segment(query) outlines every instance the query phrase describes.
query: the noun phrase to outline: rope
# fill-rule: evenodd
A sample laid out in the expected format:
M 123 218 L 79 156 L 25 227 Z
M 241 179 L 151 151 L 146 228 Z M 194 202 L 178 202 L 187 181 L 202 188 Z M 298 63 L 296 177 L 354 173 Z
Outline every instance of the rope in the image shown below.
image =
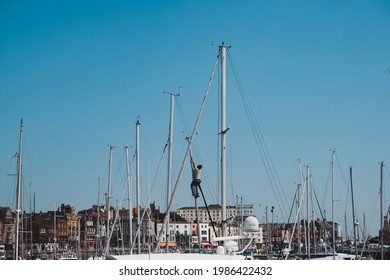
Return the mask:
M 162 154 L 160 158 L 160 159 L 156 173 L 152 183 L 152 185 L 148 194 L 147 201 L 145 205 L 147 208 L 150 203 L 151 194 L 155 185 L 156 180 L 158 176 L 160 169 L 164 156 L 168 144 L 166 143 L 164 146 Z M 137 229 L 136 238 L 140 233 L 140 229 L 143 222 L 145 216 L 145 212 L 147 212 L 148 217 L 151 218 L 149 211 L 144 211 Z M 132 245 L 132 249 L 134 248 L 135 242 L 135 238 Z M 144 202 L 143 199 L 142 195 L 141 198 L 142 202 Z M 159 245 L 155 247 L 158 248 L 159 246 Z M 140 211 L 140 209 L 137 210 Z M 168 210 L 167 213 L 169 213 Z
M 249 101 L 244 88 L 233 61 L 230 55 L 230 52 L 228 52 L 228 57 L 231 64 L 240 94 L 251 128 L 254 135 L 255 141 L 263 163 L 267 176 L 272 188 L 274 194 L 277 200 L 278 207 L 282 210 L 281 213 L 284 218 L 288 214 L 284 206 L 289 204 L 285 194 L 280 180 L 266 144 L 264 138 L 257 120 L 255 117 L 250 101 Z M 281 192 L 285 195 L 282 198 Z

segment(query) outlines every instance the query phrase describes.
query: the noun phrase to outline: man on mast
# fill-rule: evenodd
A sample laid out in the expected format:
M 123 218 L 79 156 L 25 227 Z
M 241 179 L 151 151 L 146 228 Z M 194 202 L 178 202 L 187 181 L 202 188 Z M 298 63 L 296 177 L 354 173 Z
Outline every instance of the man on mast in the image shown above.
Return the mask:
M 190 156 L 190 160 L 192 171 L 192 177 L 193 179 L 190 186 L 192 194 L 195 197 L 193 198 L 198 198 L 199 196 L 198 188 L 200 188 L 201 178 L 201 173 L 202 165 L 200 164 L 196 165 L 192 155 L 191 146 L 189 150 Z

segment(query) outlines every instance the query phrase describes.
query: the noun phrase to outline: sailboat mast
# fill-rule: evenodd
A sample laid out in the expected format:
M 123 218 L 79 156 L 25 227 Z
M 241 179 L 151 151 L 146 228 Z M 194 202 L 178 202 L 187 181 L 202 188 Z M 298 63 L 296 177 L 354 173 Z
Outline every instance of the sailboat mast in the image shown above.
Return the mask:
M 97 233 L 96 252 L 97 256 L 100 256 L 100 252 L 101 246 L 100 248 L 101 237 L 101 233 L 100 216 L 100 177 L 98 177 L 98 186 L 97 203 Z
M 130 254 L 132 254 L 132 245 L 133 241 L 132 236 L 132 212 L 131 193 L 130 174 L 129 159 L 128 152 L 128 148 L 126 145 L 125 149 L 126 157 L 126 171 L 128 195 L 128 200 L 129 218 L 129 246 Z
M 354 190 L 353 186 L 352 171 L 352 167 L 350 167 L 350 175 L 351 191 L 352 207 L 353 225 L 354 238 L 355 250 L 355 257 L 357 260 L 357 235 L 356 228 L 357 224 L 355 216 L 355 207 L 354 202 L 355 204 L 354 197 Z
M 383 167 L 384 165 L 382 160 L 380 167 L 380 236 L 381 254 L 381 260 L 385 259 L 384 258 L 383 233 L 383 193 Z
M 332 240 L 333 256 L 333 260 L 335 260 L 336 247 L 335 232 L 334 212 L 334 201 L 335 203 L 334 194 L 334 162 L 335 150 L 333 150 L 332 153 L 332 164 L 331 162 L 332 168 L 332 206 Z
M 137 120 L 136 125 L 136 197 L 137 217 L 137 246 L 138 254 L 141 254 L 141 244 L 140 215 L 140 178 L 139 157 L 139 130 L 140 122 L 141 121 Z
M 299 162 L 299 168 L 300 184 L 298 184 L 298 188 L 297 191 L 298 195 L 297 204 L 298 229 L 298 253 L 299 255 L 302 254 L 301 244 L 302 242 L 301 237 L 302 239 L 301 220 L 301 215 L 300 211 L 301 207 L 301 191 L 303 182 L 302 173 L 302 164 L 300 159 Z
M 110 202 L 111 182 L 111 174 L 112 156 L 112 152 L 113 146 L 110 146 L 109 159 L 108 179 L 108 190 L 106 200 L 107 215 L 106 230 L 106 255 L 110 254 L 109 253 L 110 241 Z
M 310 182 L 310 172 L 308 164 L 306 167 L 307 169 L 307 182 L 306 199 L 306 203 L 307 221 L 307 242 L 307 251 L 308 257 L 310 260 L 310 225 L 309 206 L 309 200 Z
M 228 47 L 223 44 L 220 46 L 221 60 L 221 134 L 221 193 L 221 210 L 222 232 L 222 236 L 226 236 L 226 221 L 227 220 L 226 209 L 227 205 L 226 200 L 226 134 L 225 136 L 226 130 L 226 51 Z
M 174 104 L 175 96 L 178 96 L 178 94 L 170 93 L 164 91 L 164 93 L 166 93 L 170 94 L 170 118 L 169 127 L 168 148 L 168 164 L 167 185 L 167 198 L 166 196 L 167 208 L 166 215 L 168 215 L 166 226 L 166 253 L 169 253 L 170 229 L 169 230 L 170 219 L 170 212 L 168 207 L 170 199 L 171 193 L 171 186 L 172 164 L 172 150 L 173 136 L 174 114 Z
M 19 150 L 19 153 L 17 159 L 17 165 L 18 163 L 17 171 L 18 177 L 17 181 L 16 200 L 16 213 L 15 228 L 15 260 L 19 260 L 19 237 L 20 215 L 21 211 L 20 206 L 20 200 L 21 186 L 22 180 L 21 182 L 22 174 L 22 145 L 23 123 L 23 119 L 21 119 L 20 128 Z

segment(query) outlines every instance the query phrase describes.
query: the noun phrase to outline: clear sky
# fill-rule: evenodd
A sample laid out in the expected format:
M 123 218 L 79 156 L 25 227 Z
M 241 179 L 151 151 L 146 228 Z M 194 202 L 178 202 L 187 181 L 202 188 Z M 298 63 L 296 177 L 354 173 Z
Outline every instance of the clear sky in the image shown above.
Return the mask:
M 138 118 L 141 122 L 140 133 L 141 190 L 145 204 L 148 190 L 152 190 L 151 198 L 162 210 L 166 207 L 167 155 L 162 152 L 168 136 L 169 112 L 169 96 L 162 91 L 180 93 L 175 106 L 173 162 L 174 183 L 183 160 L 186 145 L 185 138 L 193 128 L 219 46 L 223 42 L 231 46 L 229 52 L 259 125 L 283 191 L 278 189 L 287 202 L 277 200 L 254 140 L 236 82 L 228 62 L 227 124 L 231 127 L 228 133 L 228 204 L 234 204 L 236 195 L 243 198 L 243 203 L 253 203 L 259 220 L 264 222 L 266 206 L 271 220 L 270 208 L 274 206 L 275 221 L 286 221 L 299 180 L 298 159 L 302 162 L 303 171 L 309 164 L 318 202 L 331 220 L 330 150 L 336 149 L 335 186 L 335 220 L 344 225 L 345 212 L 348 220 L 348 235 L 352 232 L 351 201 L 349 187 L 349 167 L 353 166 L 353 175 L 357 216 L 362 227 L 364 214 L 369 233 L 376 235 L 379 228 L 379 162 L 385 161 L 385 211 L 390 201 L 388 186 L 390 176 L 387 165 L 390 161 L 390 132 L 388 128 L 390 117 L 390 2 L 385 0 L 363 1 L 226 1 L 1 1 L 0 9 L 0 205 L 15 207 L 16 159 L 20 119 L 24 118 L 23 183 L 24 209 L 28 210 L 28 200 L 35 193 L 36 210 L 50 210 L 62 203 L 73 205 L 77 211 L 88 208 L 98 200 L 98 180 L 100 176 L 100 203 L 107 189 L 109 146 L 113 145 L 112 205 L 119 204 L 125 180 L 124 145 L 129 146 L 129 153 L 133 158 L 135 146 L 135 124 Z M 209 203 L 219 203 L 217 194 L 218 74 L 218 69 L 194 142 L 196 159 L 204 165 L 203 186 Z M 176 197 L 175 208 L 194 205 L 189 190 L 190 171 L 187 163 Z

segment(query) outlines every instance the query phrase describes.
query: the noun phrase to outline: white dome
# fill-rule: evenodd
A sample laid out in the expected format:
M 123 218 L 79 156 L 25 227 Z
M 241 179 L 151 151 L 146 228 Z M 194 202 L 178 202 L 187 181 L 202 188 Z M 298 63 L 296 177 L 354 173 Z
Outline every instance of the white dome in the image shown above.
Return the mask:
M 253 216 L 250 216 L 245 219 L 243 227 L 244 232 L 258 232 L 258 223 L 259 225 L 257 218 Z
M 217 255 L 225 255 L 225 248 L 222 246 L 218 246 L 216 252 Z

